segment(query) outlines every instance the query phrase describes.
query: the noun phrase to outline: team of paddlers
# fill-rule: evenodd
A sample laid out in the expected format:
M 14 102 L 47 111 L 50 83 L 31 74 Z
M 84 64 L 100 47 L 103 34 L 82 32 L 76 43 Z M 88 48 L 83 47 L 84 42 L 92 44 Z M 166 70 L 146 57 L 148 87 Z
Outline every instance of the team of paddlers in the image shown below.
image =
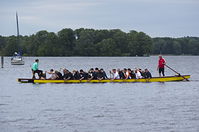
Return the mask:
M 137 69 L 134 71 L 130 69 L 122 69 L 124 70 L 116 69 L 112 69 L 112 71 L 110 71 L 110 77 L 108 77 L 105 71 L 101 68 L 102 69 L 96 68 L 92 68 L 87 72 L 86 72 L 83 70 L 82 69 L 78 71 L 79 70 L 73 70 L 71 73 L 69 70 L 65 69 L 63 69 L 63 73 L 59 72 L 60 71 L 55 71 L 52 69 L 51 68 L 50 72 L 44 72 L 51 75 L 48 79 L 57 80 L 55 79 L 62 80 L 60 79 L 69 80 L 95 80 L 112 79 L 135 79 L 146 78 L 150 78 L 152 77 L 150 72 L 146 69 L 143 72 L 141 69 Z M 43 79 L 46 79 L 44 73 Z
M 112 71 L 110 71 L 110 77 L 108 77 L 105 71 L 101 68 L 102 69 L 96 68 L 92 68 L 87 72 L 81 69 L 82 70 L 73 70 L 72 72 L 64 68 L 63 70 L 62 68 L 62 74 L 61 71 L 50 69 L 52 70 L 43 72 L 42 70 L 38 70 L 38 64 L 39 60 L 37 59 L 36 58 L 35 62 L 32 67 L 33 77 L 31 78 L 36 79 L 35 75 L 37 72 L 39 79 L 45 79 L 60 80 L 64 79 L 65 80 L 94 80 L 113 79 L 134 79 L 147 78 L 151 78 L 152 76 L 148 69 L 143 70 L 141 69 L 130 70 L 132 69 L 128 68 L 129 69 L 124 68 L 123 70 L 117 69 L 112 69 Z M 51 75 L 49 76 L 51 77 L 47 77 L 47 74 Z
M 110 71 L 110 77 L 108 77 L 105 71 L 101 68 L 102 69 L 96 68 L 92 68 L 87 72 L 86 72 L 83 70 L 82 69 L 78 71 L 79 70 L 73 70 L 72 72 L 66 69 L 61 70 L 63 71 L 63 72 L 51 69 L 52 70 L 43 72 L 40 69 L 40 73 L 38 75 L 40 79 L 44 79 L 59 80 L 63 80 L 61 79 L 68 80 L 95 80 L 112 79 L 134 79 L 147 78 L 151 78 L 152 76 L 150 72 L 146 68 L 144 71 L 140 69 L 132 70 L 129 67 L 128 69 L 124 68 L 123 70 L 117 69 L 112 69 L 112 71 Z M 47 77 L 47 74 L 49 74 L 49 77 Z M 35 76 L 34 77 L 35 79 Z

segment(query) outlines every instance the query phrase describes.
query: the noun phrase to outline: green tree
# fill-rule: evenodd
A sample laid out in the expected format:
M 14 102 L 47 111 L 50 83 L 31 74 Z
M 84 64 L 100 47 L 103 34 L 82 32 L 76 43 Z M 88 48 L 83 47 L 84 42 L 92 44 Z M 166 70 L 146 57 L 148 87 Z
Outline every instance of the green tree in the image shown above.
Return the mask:
M 117 45 L 113 39 L 111 38 L 107 39 L 105 39 L 97 44 L 97 48 L 100 56 L 119 56 L 121 55 L 121 51 L 120 50 L 117 46 Z
M 127 34 L 128 36 L 127 40 L 128 42 L 127 49 L 128 47 L 128 52 L 130 56 L 135 56 L 136 54 L 136 47 L 138 44 L 136 37 L 137 37 L 138 32 L 137 32 L 133 30 L 131 31 L 129 31 L 131 32 Z
M 199 43 L 195 38 L 191 38 L 189 41 L 189 47 L 190 45 L 189 52 L 193 55 L 199 55 Z
M 47 33 L 47 35 L 40 45 L 39 46 L 38 51 L 37 49 L 37 54 L 41 54 L 43 56 L 60 56 L 61 54 L 60 48 L 61 49 L 57 44 L 58 39 L 57 38 L 56 34 L 51 32 L 52 33 Z
M 182 54 L 182 49 L 181 45 L 178 41 L 174 40 L 173 45 L 173 54 L 178 55 Z
M 1 36 L 0 37 L 0 55 L 3 55 L 3 50 L 5 46 L 6 42 L 5 38 Z
M 71 29 L 64 29 L 60 31 L 59 30 L 58 35 L 59 43 L 58 43 L 61 49 L 62 54 L 68 56 L 69 56 L 73 55 L 73 51 L 75 46 L 75 41 L 76 37 L 74 31 Z
M 146 55 L 150 55 L 152 46 L 152 40 L 149 36 L 142 32 L 140 32 L 136 35 L 136 38 L 137 42 L 135 47 L 136 49 L 136 55 L 141 56 Z
M 127 48 L 128 43 L 127 38 L 127 34 L 118 29 L 113 29 L 115 30 L 110 30 L 110 32 L 112 35 L 112 37 L 111 37 L 115 42 L 117 46 L 117 48 L 121 50 L 121 55 L 126 55 L 128 51 L 128 46 Z
M 86 29 L 82 28 L 74 30 L 69 28 L 65 28 L 57 33 L 49 32 L 44 30 L 40 31 L 35 34 L 28 36 L 19 36 L 19 40 L 17 36 L 7 36 L 9 37 L 0 36 L 0 53 L 6 55 L 12 55 L 16 51 L 23 51 L 24 55 L 37 56 L 136 56 L 136 55 L 140 56 L 152 54 L 172 54 L 179 55 L 183 54 L 194 55 L 199 55 L 199 37 L 188 37 L 176 38 L 164 37 L 152 38 L 143 32 L 138 32 L 133 30 L 128 33 L 123 32 L 119 29 L 107 30 L 106 29 L 102 30 Z
M 78 38 L 76 42 L 75 53 L 74 53 L 75 55 L 84 56 L 97 56 L 97 49 L 95 47 L 95 42 L 94 44 L 95 37 L 95 33 L 93 29 L 86 29 L 84 30 L 83 30 L 79 33 Z
M 15 53 L 13 52 L 18 52 L 19 50 L 19 46 L 17 42 L 18 41 L 17 37 L 13 36 L 10 36 L 6 41 L 5 49 L 3 50 L 3 54 L 9 56 L 13 55 Z

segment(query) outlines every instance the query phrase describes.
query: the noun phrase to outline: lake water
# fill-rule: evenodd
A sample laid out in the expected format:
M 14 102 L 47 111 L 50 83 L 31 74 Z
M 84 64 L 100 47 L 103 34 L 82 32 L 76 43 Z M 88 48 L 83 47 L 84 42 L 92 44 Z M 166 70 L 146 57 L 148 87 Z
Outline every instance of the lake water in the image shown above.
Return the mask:
M 199 132 L 199 69 L 198 71 L 199 60 L 199 56 L 165 56 L 168 65 L 182 74 L 190 74 L 191 78 L 189 82 L 143 83 L 115 83 L 93 84 L 86 83 L 84 84 L 22 84 L 17 82 L 17 79 L 22 77 L 31 78 L 31 73 L 30 66 L 36 58 L 40 58 L 40 63 L 39 67 L 44 70 L 66 68 L 70 70 L 77 69 L 82 69 L 87 70 L 92 67 L 96 67 L 103 68 L 107 72 L 113 68 L 132 68 L 139 67 L 143 69 L 148 68 L 151 72 L 153 76 L 158 76 L 157 67 L 158 56 L 151 57 L 25 57 L 25 65 L 20 66 L 10 65 L 10 58 L 6 56 L 4 67 L 0 69 L 0 131 L 3 132 L 86 132 L 144 132 L 148 131 L 157 132 Z M 166 68 L 166 75 L 173 75 L 176 74 Z

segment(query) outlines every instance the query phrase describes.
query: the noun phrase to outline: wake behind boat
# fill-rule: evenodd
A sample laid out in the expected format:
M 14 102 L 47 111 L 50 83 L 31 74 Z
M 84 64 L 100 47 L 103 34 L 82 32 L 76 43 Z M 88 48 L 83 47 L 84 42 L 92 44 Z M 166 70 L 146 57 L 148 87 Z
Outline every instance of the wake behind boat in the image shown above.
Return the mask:
M 129 83 L 142 82 L 146 83 L 147 82 L 164 82 L 177 81 L 181 81 L 186 80 L 190 78 L 190 75 L 182 75 L 178 76 L 173 76 L 157 77 L 148 78 L 134 79 L 111 79 L 95 80 L 62 80 L 64 79 L 60 80 L 43 79 L 34 79 L 20 78 L 19 77 L 18 82 L 23 83 Z

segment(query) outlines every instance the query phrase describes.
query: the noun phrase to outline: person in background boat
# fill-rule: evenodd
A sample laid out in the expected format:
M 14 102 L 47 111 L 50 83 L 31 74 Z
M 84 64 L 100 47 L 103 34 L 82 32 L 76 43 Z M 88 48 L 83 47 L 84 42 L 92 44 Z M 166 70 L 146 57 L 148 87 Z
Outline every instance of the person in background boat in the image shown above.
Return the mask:
M 84 72 L 81 68 L 80 73 L 80 79 L 78 80 L 88 80 L 89 76 L 87 72 Z
M 138 68 L 137 70 L 136 68 L 135 73 L 136 79 L 140 79 L 143 78 Z
M 41 70 L 39 70 L 38 66 L 39 68 L 39 64 L 37 63 L 39 63 L 39 59 L 36 59 L 32 66 L 32 71 L 33 77 L 31 78 L 36 79 L 35 74 L 37 73 L 39 77 L 39 79 L 40 79 L 43 73 L 43 71 Z
M 47 70 L 46 73 L 50 74 L 50 77 L 46 79 L 55 80 L 57 77 L 53 69 L 50 69 L 49 73 Z
M 165 59 L 160 55 L 159 54 L 159 58 L 157 70 L 159 70 L 159 75 L 161 78 L 161 72 L 163 76 L 165 76 L 164 69 L 164 67 L 166 63 Z
M 63 69 L 63 79 L 66 80 L 72 80 L 73 79 L 73 75 L 69 70 L 65 69 Z
M 113 79 L 120 79 L 119 73 L 118 73 L 116 69 L 112 69 L 112 73 L 110 70 L 110 74 L 114 75 L 113 76 L 112 80 Z
M 145 73 L 143 77 L 146 78 L 152 78 L 152 76 L 148 69 L 145 69 L 145 72 L 143 73 Z
M 19 56 L 19 55 L 16 51 L 13 56 Z

